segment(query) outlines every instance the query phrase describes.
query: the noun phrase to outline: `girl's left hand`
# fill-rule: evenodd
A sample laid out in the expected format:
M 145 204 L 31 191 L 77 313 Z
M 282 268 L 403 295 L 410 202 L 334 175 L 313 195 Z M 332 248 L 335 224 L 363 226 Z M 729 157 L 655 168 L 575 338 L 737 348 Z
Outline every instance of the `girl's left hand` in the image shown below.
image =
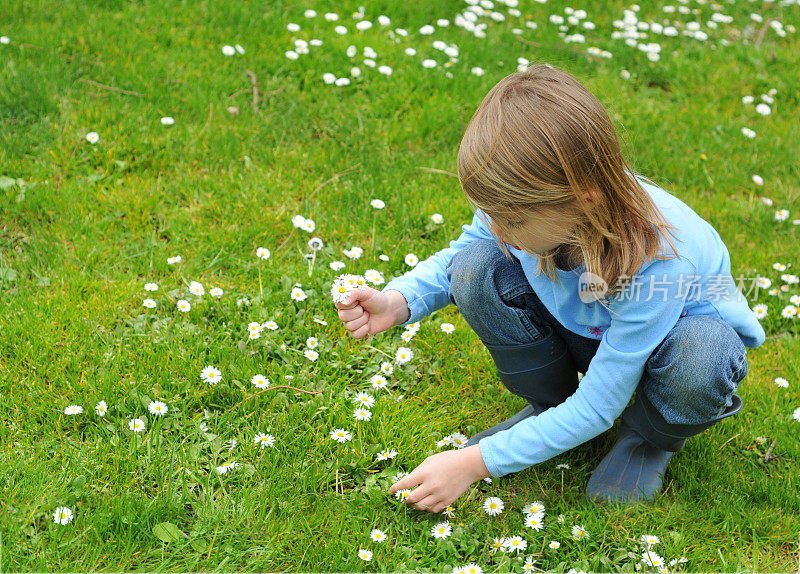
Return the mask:
M 420 510 L 436 513 L 440 512 L 462 495 L 472 483 L 490 476 L 480 452 L 478 444 L 460 450 L 446 451 L 428 457 L 410 473 L 390 487 L 390 492 L 394 494 L 399 490 L 417 487 L 404 502 Z

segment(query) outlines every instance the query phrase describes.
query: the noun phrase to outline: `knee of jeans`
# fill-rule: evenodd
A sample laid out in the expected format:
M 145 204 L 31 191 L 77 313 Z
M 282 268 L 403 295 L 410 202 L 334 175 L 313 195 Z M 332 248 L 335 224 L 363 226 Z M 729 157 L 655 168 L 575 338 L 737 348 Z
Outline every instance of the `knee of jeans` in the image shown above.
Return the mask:
M 473 241 L 457 252 L 451 259 L 446 268 L 449 284 L 449 296 L 451 301 L 461 309 L 466 305 L 477 300 L 478 293 L 482 291 L 486 278 L 492 276 L 492 269 L 497 265 L 499 258 L 506 258 L 494 241 L 481 239 Z
M 746 349 L 737 333 L 727 322 L 716 316 L 697 315 L 681 318 L 665 340 L 648 359 L 647 370 L 653 376 L 658 376 L 671 386 L 671 394 L 688 397 L 704 397 L 709 400 L 725 400 L 737 391 L 739 383 L 747 374 Z

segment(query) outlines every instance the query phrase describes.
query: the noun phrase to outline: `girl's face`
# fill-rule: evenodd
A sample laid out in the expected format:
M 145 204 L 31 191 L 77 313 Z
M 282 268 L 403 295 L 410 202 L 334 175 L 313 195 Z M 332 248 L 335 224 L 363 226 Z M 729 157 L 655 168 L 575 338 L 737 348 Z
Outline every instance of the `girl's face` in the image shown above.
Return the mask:
M 510 216 L 496 216 L 491 218 L 492 226 L 492 232 L 499 236 L 503 242 L 514 248 L 532 254 L 539 254 L 554 249 L 567 241 L 576 226 L 575 217 L 569 210 L 562 206 L 557 208 L 553 207 L 539 209 L 534 212 L 521 213 Z

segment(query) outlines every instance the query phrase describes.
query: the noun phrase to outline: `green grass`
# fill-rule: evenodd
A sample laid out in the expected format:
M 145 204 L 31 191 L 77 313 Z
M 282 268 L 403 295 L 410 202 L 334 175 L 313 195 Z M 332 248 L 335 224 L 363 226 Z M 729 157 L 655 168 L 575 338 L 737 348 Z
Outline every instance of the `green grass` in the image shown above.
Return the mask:
M 406 252 L 425 258 L 448 244 L 472 216 L 455 178 L 423 167 L 453 173 L 459 139 L 474 109 L 494 83 L 514 69 L 517 56 L 562 67 L 580 79 L 607 107 L 621 134 L 632 166 L 684 200 L 717 229 L 731 252 L 733 275 L 762 275 L 781 285 L 775 261 L 797 273 L 800 176 L 797 160 L 800 46 L 795 32 L 781 39 L 770 30 L 757 50 L 751 10 L 800 26 L 799 8 L 741 2 L 723 5 L 735 22 L 709 31 L 710 41 L 655 37 L 664 46 L 657 64 L 609 35 L 626 4 L 610 0 L 583 5 L 597 27 L 586 40 L 614 53 L 612 60 L 587 56 L 581 44 L 564 44 L 547 18 L 570 4 L 523 2 L 519 9 L 540 25 L 517 39 L 509 22 L 491 24 L 482 41 L 453 25 L 425 38 L 415 30 L 467 7 L 462 2 L 369 3 L 367 19 L 385 14 L 412 34 L 395 45 L 377 25 L 365 33 L 353 31 L 354 2 L 314 4 L 320 16 L 308 21 L 300 4 L 281 2 L 106 2 L 7 2 L 0 5 L 1 32 L 12 39 L 0 49 L 0 175 L 0 191 L 0 570 L 21 571 L 359 571 L 446 571 L 474 560 L 486 571 L 520 571 L 522 560 L 488 552 L 494 537 L 524 534 L 541 570 L 634 571 L 640 534 L 660 536 L 656 551 L 668 560 L 685 556 L 681 571 L 785 571 L 798 569 L 800 427 L 790 415 L 800 405 L 797 322 L 779 314 L 797 288 L 773 297 L 762 291 L 749 302 L 768 302 L 767 343 L 749 351 L 749 374 L 738 390 L 746 405 L 742 413 L 690 440 L 669 466 L 663 495 L 648 505 L 619 510 L 584 501 L 585 482 L 615 440 L 615 430 L 512 477 L 476 484 L 457 502 L 453 537 L 437 542 L 427 532 L 442 518 L 407 509 L 387 493 L 395 471 L 414 469 L 450 432 L 474 433 L 518 411 L 522 401 L 505 392 L 481 343 L 452 306 L 425 320 L 412 343 L 416 359 L 393 375 L 391 392 L 378 394 L 371 422 L 354 422 L 347 393 L 369 389 L 368 379 L 401 343 L 399 328 L 375 337 L 369 346 L 347 337 L 327 296 L 332 260 L 343 259 L 353 273 L 376 267 L 389 279 L 404 272 Z M 323 72 L 345 75 L 351 66 L 343 51 L 350 44 L 372 46 L 395 71 L 389 79 L 366 67 L 363 78 L 342 89 L 322 84 Z M 451 79 L 419 65 L 421 57 L 443 57 L 429 46 L 434 38 L 457 43 L 461 53 Z M 326 246 L 311 269 L 303 257 L 309 235 L 292 227 L 295 213 L 314 219 Z M 546 504 L 545 530 L 523 532 L 520 508 L 536 499 Z M 287 22 L 301 23 L 299 37 L 325 40 L 295 62 L 283 57 L 293 41 Z M 319 395 L 279 389 L 250 398 L 255 372 Z M 776 89 L 774 112 L 764 119 L 740 101 Z M 277 320 L 281 329 L 248 343 L 247 322 Z M 186 295 L 191 280 L 225 289 L 221 300 Z M 660 3 L 642 3 L 638 17 L 689 21 L 692 16 L 663 14 Z M 493 519 L 479 508 L 490 493 L 505 500 L 507 511 Z M 222 369 L 224 381 L 215 387 L 202 383 L 199 373 L 209 363 Z M 311 364 L 301 353 L 308 335 L 320 338 L 320 360 Z M 321 15 L 335 9 L 351 33 L 338 37 Z M 76 516 L 68 527 L 53 524 L 52 511 L 65 504 Z M 275 435 L 277 448 L 257 450 L 251 439 L 260 431 Z M 327 437 L 335 426 L 353 430 L 353 442 L 338 445 Z M 150 400 L 165 401 L 170 413 L 156 421 L 146 410 Z M 261 98 L 255 114 L 246 69 L 256 73 Z M 127 423 L 135 415 L 147 419 L 147 432 L 134 436 Z M 571 541 L 571 524 L 584 524 L 591 539 Z M 214 467 L 235 458 L 243 467 L 221 476 Z M 288 299 L 295 281 L 310 295 L 303 303 Z M 393 462 L 374 462 L 383 447 L 401 452 Z M 154 527 L 170 522 L 179 533 L 158 539 Z M 246 54 L 225 58 L 222 45 L 244 45 Z M 344 259 L 342 248 L 363 246 L 361 260 Z M 62 412 L 69 403 L 83 405 L 85 414 L 68 418 Z M 372 527 L 389 533 L 381 546 L 368 540 Z M 93 413 L 101 398 L 111 407 L 104 421 Z M 177 313 L 174 299 L 192 300 L 191 313 Z M 777 458 L 766 464 L 762 458 L 774 438 Z M 367 564 L 355 555 L 360 546 L 375 551 Z M 273 251 L 268 262 L 254 257 L 260 245 Z M 450 337 L 437 328 L 445 320 L 457 326 Z M 743 125 L 759 132 L 753 141 L 740 135 Z M 773 220 L 780 207 L 792 212 L 788 221 Z M 159 302 L 153 311 L 141 306 L 149 294 Z M 376 213 L 368 203 L 383 198 L 387 208 Z M 90 130 L 101 134 L 96 146 L 84 140 Z M 483 78 L 468 74 L 473 65 L 488 70 Z M 444 214 L 443 226 L 429 223 L 433 212 Z M 754 172 L 766 179 L 763 189 L 750 182 Z M 408 44 L 420 50 L 414 59 L 402 54 Z M 142 290 L 151 280 L 161 287 L 154 295 Z M 712 8 L 691 3 L 708 21 Z M 165 262 L 176 253 L 184 258 L 178 267 Z M 790 381 L 788 389 L 773 384 L 778 375 Z M 168 128 L 158 121 L 167 114 L 177 121 Z M 240 443 L 231 453 L 224 444 L 233 437 Z

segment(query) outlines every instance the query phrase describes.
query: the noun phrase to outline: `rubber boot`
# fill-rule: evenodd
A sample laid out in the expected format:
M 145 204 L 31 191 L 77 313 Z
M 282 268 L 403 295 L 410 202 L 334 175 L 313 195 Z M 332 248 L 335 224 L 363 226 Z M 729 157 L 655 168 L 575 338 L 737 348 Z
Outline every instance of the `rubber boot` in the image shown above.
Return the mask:
M 699 434 L 723 419 L 736 414 L 742 410 L 743 402 L 740 396 L 732 394 L 732 404 L 717 418 L 702 424 L 672 424 L 667 422 L 644 393 L 638 393 L 635 402 L 623 412 L 618 440 L 594 471 L 587 484 L 586 497 L 599 502 L 620 503 L 624 504 L 649 501 L 662 490 L 664 474 L 673 454 L 683 448 L 688 438 Z
M 552 328 L 548 326 L 543 337 L 532 343 L 525 345 L 501 346 L 487 346 L 496 366 L 499 378 L 510 392 L 527 400 L 530 404 L 508 419 L 471 437 L 465 446 L 471 446 L 481 439 L 511 427 L 521 420 L 540 414 L 551 407 L 561 403 L 575 391 L 578 385 L 577 372 L 565 342 L 554 334 Z

